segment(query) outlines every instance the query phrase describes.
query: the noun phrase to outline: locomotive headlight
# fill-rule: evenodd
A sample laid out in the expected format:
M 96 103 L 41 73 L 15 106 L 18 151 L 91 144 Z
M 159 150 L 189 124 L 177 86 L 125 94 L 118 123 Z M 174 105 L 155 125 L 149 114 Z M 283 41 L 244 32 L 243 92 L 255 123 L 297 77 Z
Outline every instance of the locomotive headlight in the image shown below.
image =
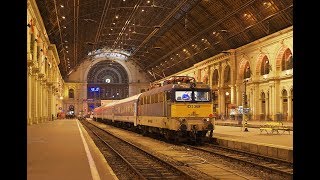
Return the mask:
M 211 120 L 208 118 L 204 118 L 203 121 L 205 122 L 209 122 Z

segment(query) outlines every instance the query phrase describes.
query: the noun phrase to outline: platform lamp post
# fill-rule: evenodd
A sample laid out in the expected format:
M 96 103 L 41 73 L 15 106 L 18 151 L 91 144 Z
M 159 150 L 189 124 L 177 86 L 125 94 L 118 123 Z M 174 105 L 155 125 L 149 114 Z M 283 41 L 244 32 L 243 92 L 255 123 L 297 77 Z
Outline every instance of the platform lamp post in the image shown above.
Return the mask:
M 243 129 L 244 127 L 244 132 L 248 132 L 247 123 L 248 118 L 247 111 L 247 102 L 246 87 L 246 83 L 248 82 L 248 78 L 247 78 L 243 80 L 244 84 L 244 92 L 242 97 L 243 97 L 242 105 L 243 103 L 242 119 L 244 120 Z

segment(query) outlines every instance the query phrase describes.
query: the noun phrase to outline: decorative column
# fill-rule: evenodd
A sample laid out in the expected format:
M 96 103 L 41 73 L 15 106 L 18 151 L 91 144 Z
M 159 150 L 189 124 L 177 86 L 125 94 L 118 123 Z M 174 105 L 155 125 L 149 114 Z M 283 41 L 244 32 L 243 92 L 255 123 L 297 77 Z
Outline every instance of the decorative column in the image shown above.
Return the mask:
M 38 114 L 37 112 L 38 118 L 38 122 L 41 123 L 42 123 L 42 104 L 43 106 L 42 99 L 42 87 L 41 83 L 42 79 L 41 81 L 42 76 L 38 76 L 40 75 L 38 73 L 37 88 L 37 97 L 38 95 L 37 102 L 37 106 Z
M 56 103 L 57 105 L 56 98 L 56 93 L 54 87 L 54 86 L 51 87 L 52 91 L 51 97 L 52 99 L 52 109 L 51 107 L 52 111 L 53 116 L 54 114 L 54 119 L 58 118 L 57 117 L 57 112 L 58 114 L 57 109 Z
M 27 72 L 27 123 L 28 125 L 32 125 L 32 87 L 33 89 L 32 84 L 32 68 L 30 67 L 28 67 Z
M 233 104 L 236 104 L 236 97 L 237 97 L 235 85 L 232 85 L 230 86 L 231 90 L 230 88 L 231 96 L 231 102 L 229 103 Z
M 288 119 L 286 120 L 291 121 L 293 121 L 292 113 L 293 115 L 292 111 L 293 112 L 292 106 L 293 107 L 292 103 L 293 105 L 292 101 L 292 97 L 291 93 L 288 97 Z
M 37 92 L 38 85 L 37 80 L 37 74 L 35 69 L 33 67 L 32 81 L 31 85 L 32 93 L 31 108 L 32 124 L 38 124 L 38 116 L 37 99 L 38 99 Z
M 236 91 L 236 104 L 237 106 L 241 105 L 242 101 L 241 100 L 242 95 L 241 97 L 241 86 L 237 85 L 235 85 L 236 89 L 235 87 Z
M 269 95 L 270 97 L 269 92 L 269 90 L 266 94 L 265 98 L 266 96 L 265 100 L 266 102 L 265 107 L 266 105 L 266 119 L 264 120 L 269 120 L 270 116 L 270 112 L 269 107 L 270 107 L 270 103 L 269 100 L 270 102 Z
M 48 103 L 47 101 L 48 107 L 48 118 L 49 122 L 50 120 L 52 121 L 54 116 L 53 114 L 52 107 L 53 107 L 52 104 L 52 84 L 51 82 L 47 82 L 47 89 L 48 89 L 47 93 Z M 52 114 L 53 116 L 52 118 Z
M 251 100 L 250 106 L 251 110 L 252 120 L 255 120 L 260 119 L 259 116 L 259 112 L 262 112 L 259 109 L 261 102 L 260 104 L 259 98 L 260 100 L 260 95 L 259 91 L 258 84 L 254 83 L 256 84 L 252 84 L 253 87 L 252 92 L 252 98 L 250 98 Z
M 222 89 L 219 91 L 219 95 L 221 98 L 220 99 L 221 101 L 219 102 L 221 102 L 219 106 L 220 106 L 220 112 L 224 114 L 224 117 L 226 117 L 225 106 L 225 101 L 226 103 L 225 96 L 225 91 L 226 90 Z
M 49 121 L 48 120 L 48 112 L 47 107 L 48 109 L 47 100 L 47 92 L 46 79 L 43 79 L 41 83 L 42 83 L 42 112 L 43 122 Z
M 275 99 L 276 101 L 275 96 L 275 88 L 273 84 L 272 84 L 268 87 L 270 87 L 270 111 L 272 118 L 272 120 L 276 120 L 276 104 Z

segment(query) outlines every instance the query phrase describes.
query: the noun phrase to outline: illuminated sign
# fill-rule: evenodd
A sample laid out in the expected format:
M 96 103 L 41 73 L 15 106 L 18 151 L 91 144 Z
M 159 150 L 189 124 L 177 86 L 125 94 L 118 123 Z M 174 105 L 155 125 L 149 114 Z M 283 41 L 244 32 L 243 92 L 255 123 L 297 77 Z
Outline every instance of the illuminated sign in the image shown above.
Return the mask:
M 99 87 L 91 87 L 90 90 L 90 92 L 98 92 L 100 90 Z

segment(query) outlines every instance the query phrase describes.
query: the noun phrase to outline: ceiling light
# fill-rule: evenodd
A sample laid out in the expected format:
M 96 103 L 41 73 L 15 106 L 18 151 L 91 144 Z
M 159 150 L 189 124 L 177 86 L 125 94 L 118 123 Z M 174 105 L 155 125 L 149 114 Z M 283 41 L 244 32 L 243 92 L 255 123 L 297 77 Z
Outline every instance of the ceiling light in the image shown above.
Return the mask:
M 147 1 L 147 3 L 150 3 L 150 1 Z
M 61 8 L 64 8 L 64 5 L 60 5 Z
M 62 16 L 63 19 L 65 19 L 65 16 Z
M 142 9 L 141 11 L 144 12 L 146 10 Z
M 269 2 L 265 2 L 262 4 L 268 7 L 271 6 L 271 3 Z
M 116 15 L 115 18 L 118 19 L 119 17 L 120 16 Z

